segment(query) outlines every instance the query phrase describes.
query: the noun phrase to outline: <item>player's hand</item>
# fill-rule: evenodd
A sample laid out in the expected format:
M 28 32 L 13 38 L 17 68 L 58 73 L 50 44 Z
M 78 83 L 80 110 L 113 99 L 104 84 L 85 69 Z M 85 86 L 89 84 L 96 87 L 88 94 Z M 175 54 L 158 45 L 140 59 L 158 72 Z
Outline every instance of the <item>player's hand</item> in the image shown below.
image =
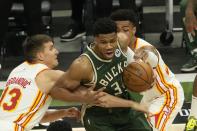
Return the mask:
M 156 48 L 152 46 L 151 46 L 147 45 L 149 46 L 144 46 L 134 50 L 135 56 L 134 54 L 134 58 L 137 62 L 137 60 L 141 60 L 146 63 L 148 63 L 152 66 L 151 67 L 155 68 L 158 64 L 159 62 L 159 54 Z
M 141 60 L 146 63 L 148 56 L 148 52 L 145 50 L 141 48 L 140 48 L 136 50 L 135 51 L 134 59 L 137 60 Z
M 148 54 L 148 52 L 152 52 L 153 53 L 158 57 L 159 57 L 159 55 L 155 47 L 147 45 L 148 46 L 143 46 L 139 48 L 134 50 L 135 56 L 134 54 L 134 59 L 137 59 L 135 60 L 139 59 L 144 60 L 142 61 L 147 62 Z
M 72 107 L 64 110 L 66 111 L 64 113 L 66 118 L 67 117 L 73 117 L 77 119 L 79 119 L 81 115 L 79 110 L 75 107 Z

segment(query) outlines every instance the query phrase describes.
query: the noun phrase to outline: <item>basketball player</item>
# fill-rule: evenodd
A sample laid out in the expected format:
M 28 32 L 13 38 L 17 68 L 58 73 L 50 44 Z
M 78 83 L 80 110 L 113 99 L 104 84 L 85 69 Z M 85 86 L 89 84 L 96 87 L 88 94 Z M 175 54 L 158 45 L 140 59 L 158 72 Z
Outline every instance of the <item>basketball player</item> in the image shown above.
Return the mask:
M 165 64 L 156 48 L 147 42 L 135 36 L 136 30 L 136 23 L 137 25 L 136 17 L 133 11 L 131 10 L 116 10 L 118 11 L 112 13 L 111 18 L 111 19 L 115 21 L 118 29 L 118 32 L 122 32 L 126 34 L 130 39 L 129 44 L 130 49 L 134 51 L 135 53 L 135 58 L 137 59 L 141 59 L 144 61 L 149 63 L 153 68 L 156 78 L 156 82 L 152 88 L 142 93 L 143 95 L 143 99 L 142 97 L 141 103 L 148 104 L 149 106 L 149 112 L 154 115 L 152 115 L 148 120 L 150 123 L 154 131 L 166 131 L 170 130 L 169 127 L 172 123 L 177 114 L 180 110 L 183 104 L 184 99 L 184 95 L 182 87 L 180 83 L 176 78 L 175 76 L 170 70 L 166 64 Z
M 127 56 L 126 56 L 128 45 L 127 47 L 127 43 L 123 43 L 120 37 L 127 37 L 123 34 L 118 34 L 119 38 L 117 35 L 117 28 L 115 22 L 108 18 L 102 18 L 95 22 L 93 30 L 94 40 L 83 54 L 76 59 L 74 61 L 69 68 L 65 74 L 59 79 L 55 85 L 56 88 L 52 88 L 55 90 L 63 88 L 64 84 L 66 85 L 67 82 L 71 84 L 70 87 L 74 87 L 82 85 L 86 85 L 88 89 L 88 85 L 93 85 L 95 91 L 103 87 L 105 87 L 104 91 L 110 94 L 114 97 L 118 99 L 118 101 L 123 99 L 130 100 L 130 95 L 125 87 L 123 86 L 122 77 L 123 68 L 127 65 Z M 134 131 L 141 130 L 146 131 L 151 129 L 144 117 L 143 113 L 132 110 L 130 108 L 136 106 L 135 110 L 136 109 L 141 110 L 145 110 L 143 105 L 128 103 L 132 107 L 126 108 L 106 108 L 88 105 L 84 105 L 82 110 L 83 122 L 86 131 Z M 65 79 L 70 80 L 65 82 Z M 58 99 L 58 93 L 56 97 Z
M 21 64 L 14 69 L 11 72 L 6 83 L 6 86 L 1 96 L 0 101 L 0 127 L 5 131 L 27 131 L 31 129 L 40 122 L 49 122 L 63 117 L 70 116 L 70 117 L 79 115 L 79 111 L 74 108 L 68 109 L 64 109 L 56 111 L 52 111 L 45 113 L 50 105 L 53 95 L 50 95 L 50 91 L 55 82 L 64 72 L 57 70 L 51 70 L 59 64 L 57 59 L 58 51 L 54 46 L 53 41 L 49 36 L 45 35 L 36 35 L 31 37 L 27 38 L 23 46 L 25 55 L 26 61 Z M 64 94 L 59 94 L 60 93 L 53 90 L 53 94 L 57 94 L 61 97 L 61 100 L 68 101 L 75 101 L 91 103 L 94 102 L 97 96 L 94 91 L 88 92 L 84 90 L 80 90 L 73 92 L 68 91 L 70 90 L 62 89 L 63 92 L 64 90 Z

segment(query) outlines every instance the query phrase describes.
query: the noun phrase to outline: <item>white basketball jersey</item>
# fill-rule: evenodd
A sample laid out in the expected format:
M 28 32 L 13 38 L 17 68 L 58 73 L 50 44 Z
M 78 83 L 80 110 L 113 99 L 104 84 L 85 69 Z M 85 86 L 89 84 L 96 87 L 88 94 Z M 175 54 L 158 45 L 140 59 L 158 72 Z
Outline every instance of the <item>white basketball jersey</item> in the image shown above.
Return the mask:
M 156 56 L 155 58 L 159 60 L 157 65 L 154 69 L 154 72 L 156 76 L 156 84 L 150 89 L 142 93 L 143 95 L 143 99 L 142 97 L 141 103 L 148 103 L 149 107 L 149 111 L 153 114 L 153 116 L 149 118 L 149 123 L 150 122 L 153 128 L 153 131 L 168 131 L 170 127 L 169 125 L 171 125 L 178 112 L 179 112 L 183 104 L 184 99 L 184 95 L 182 87 L 180 83 L 176 78 L 167 65 L 165 64 L 158 51 L 157 50 L 158 55 L 158 59 Z M 139 38 L 137 38 L 134 48 L 137 49 L 143 46 L 149 45 L 152 46 L 152 45 L 145 41 Z
M 159 56 L 158 61 L 158 63 L 155 69 L 154 68 L 154 72 L 156 75 L 156 83 L 154 87 L 146 92 L 146 94 L 149 94 L 147 100 L 150 100 L 160 96 L 161 94 L 165 94 L 167 90 L 171 94 L 167 94 L 173 99 L 171 100 L 177 99 L 177 90 L 182 90 L 182 87 L 180 86 L 175 87 L 172 85 L 176 82 L 178 82 L 179 83 L 174 74 L 175 73 L 172 73 L 168 66 L 165 64 L 159 52 L 157 52 Z M 153 46 L 152 45 L 142 39 L 138 38 L 137 37 L 134 48 L 137 49 L 141 47 L 149 45 L 149 46 Z
M 41 92 L 37 85 L 35 81 L 36 76 L 42 71 L 49 68 L 46 65 L 42 64 L 29 64 L 28 62 L 24 62 L 15 68 L 10 74 L 6 83 L 6 85 L 5 89 L 2 94 L 0 100 L 0 126 L 2 121 L 9 123 L 8 122 L 13 126 L 8 128 L 15 130 L 13 131 L 20 131 L 29 130 L 34 127 L 35 124 L 39 123 L 39 122 L 45 113 L 49 106 L 51 102 L 52 98 L 48 95 L 45 94 Z

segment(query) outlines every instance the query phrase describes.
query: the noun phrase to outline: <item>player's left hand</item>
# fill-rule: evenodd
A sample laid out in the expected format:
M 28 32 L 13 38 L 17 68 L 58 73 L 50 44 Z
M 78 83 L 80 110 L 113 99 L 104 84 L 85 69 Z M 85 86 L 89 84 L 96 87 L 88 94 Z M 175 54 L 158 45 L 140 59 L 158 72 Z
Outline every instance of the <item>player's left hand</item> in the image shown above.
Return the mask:
M 140 60 L 140 59 L 144 62 L 146 63 L 147 61 L 148 56 L 148 52 L 147 51 L 140 48 L 136 50 L 135 51 L 134 59 L 136 60 Z
M 141 60 L 139 61 L 144 61 L 142 62 L 149 64 L 152 68 L 154 73 L 154 70 L 157 66 L 159 63 L 159 54 L 155 47 L 149 46 L 144 46 L 142 47 L 141 47 L 135 50 L 135 53 L 134 58 L 136 61 Z M 153 78 L 155 81 L 156 76 L 154 76 Z M 156 82 L 153 82 L 153 86 L 154 84 Z

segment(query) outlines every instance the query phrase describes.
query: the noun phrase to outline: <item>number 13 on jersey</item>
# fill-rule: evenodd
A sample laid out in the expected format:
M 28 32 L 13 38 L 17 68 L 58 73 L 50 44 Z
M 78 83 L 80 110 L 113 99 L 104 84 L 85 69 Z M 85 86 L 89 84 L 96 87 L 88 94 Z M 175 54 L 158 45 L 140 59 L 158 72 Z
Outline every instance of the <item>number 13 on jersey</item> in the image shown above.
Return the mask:
M 22 94 L 20 88 L 16 87 L 9 89 L 11 88 L 7 87 L 2 94 L 1 98 L 0 99 L 0 108 L 1 108 L 6 111 L 11 111 L 15 110 L 20 101 L 21 96 Z

